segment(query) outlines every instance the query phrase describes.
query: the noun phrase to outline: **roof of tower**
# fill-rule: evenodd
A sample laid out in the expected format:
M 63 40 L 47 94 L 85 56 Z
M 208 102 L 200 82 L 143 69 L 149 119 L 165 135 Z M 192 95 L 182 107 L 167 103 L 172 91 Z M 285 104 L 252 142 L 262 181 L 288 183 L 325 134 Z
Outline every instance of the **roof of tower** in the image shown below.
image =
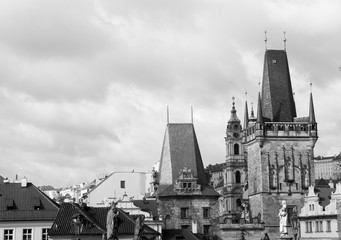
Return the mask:
M 174 185 L 181 175 L 181 171 L 186 167 L 192 170 L 193 176 L 197 179 L 197 183 L 204 187 L 204 186 L 208 186 L 208 179 L 203 164 L 198 143 L 193 124 L 192 123 L 184 124 L 173 123 L 167 125 L 164 138 L 160 163 L 159 176 L 159 186 L 158 191 L 159 193 L 167 189 L 170 185 Z
M 292 122 L 296 116 L 296 109 L 294 101 L 290 77 L 287 55 L 285 50 L 266 50 L 264 60 L 263 80 L 262 89 L 262 109 L 264 121 L 279 122 Z
M 232 107 L 230 119 L 229 119 L 228 123 L 236 122 L 240 123 L 240 121 L 238 117 L 237 116 L 236 112 L 237 112 L 235 108 L 235 104 L 234 99 L 233 97 L 233 105 Z

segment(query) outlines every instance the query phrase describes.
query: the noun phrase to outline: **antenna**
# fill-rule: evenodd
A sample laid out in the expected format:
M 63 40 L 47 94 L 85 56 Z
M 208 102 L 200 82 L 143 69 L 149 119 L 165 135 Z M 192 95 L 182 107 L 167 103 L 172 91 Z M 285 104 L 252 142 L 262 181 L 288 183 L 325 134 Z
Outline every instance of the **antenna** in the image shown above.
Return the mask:
M 193 125 L 193 106 L 191 106 L 191 122 Z
M 169 124 L 169 106 L 167 104 L 167 124 Z
M 267 50 L 267 31 L 265 31 L 265 40 L 264 38 L 265 44 L 265 50 Z
M 284 39 L 283 38 L 284 45 L 284 49 L 286 52 L 286 40 L 287 42 L 286 37 L 286 31 L 283 31 Z

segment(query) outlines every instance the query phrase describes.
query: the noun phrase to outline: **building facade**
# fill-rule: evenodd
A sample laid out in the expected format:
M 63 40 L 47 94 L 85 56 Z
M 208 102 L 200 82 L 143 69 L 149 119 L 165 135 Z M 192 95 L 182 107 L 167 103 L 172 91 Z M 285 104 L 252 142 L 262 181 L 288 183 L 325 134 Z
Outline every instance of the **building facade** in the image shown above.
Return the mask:
M 10 182 L 7 180 L 0 184 L 0 239 L 15 240 L 23 240 L 27 239 L 36 240 L 48 240 L 48 229 L 50 229 L 59 209 L 59 205 L 54 202 L 46 195 L 31 183 L 27 182 L 27 179 L 22 179 L 22 182 Z
M 315 188 L 313 186 L 309 187 L 308 193 L 304 199 L 304 205 L 299 215 L 300 229 L 300 236 L 302 240 L 307 239 L 328 239 L 328 240 L 341 238 L 341 218 L 340 220 L 341 212 L 341 184 L 340 182 L 336 184 L 336 188 L 327 188 L 321 191 L 321 189 Z M 325 200 L 328 203 L 324 204 Z
M 341 153 L 340 155 L 325 157 L 316 157 L 314 160 L 315 175 L 315 179 L 322 179 L 320 178 L 327 179 L 336 179 L 341 177 L 340 170 Z

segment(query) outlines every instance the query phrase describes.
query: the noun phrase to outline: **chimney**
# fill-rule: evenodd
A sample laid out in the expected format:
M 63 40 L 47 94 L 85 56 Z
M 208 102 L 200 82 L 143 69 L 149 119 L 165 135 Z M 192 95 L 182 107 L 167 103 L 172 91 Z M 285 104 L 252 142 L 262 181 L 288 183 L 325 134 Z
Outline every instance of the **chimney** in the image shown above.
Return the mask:
M 27 188 L 27 178 L 24 177 L 21 181 L 21 187 L 25 188 L 26 186 Z
M 9 183 L 10 182 L 8 178 L 5 178 L 3 181 L 3 183 Z

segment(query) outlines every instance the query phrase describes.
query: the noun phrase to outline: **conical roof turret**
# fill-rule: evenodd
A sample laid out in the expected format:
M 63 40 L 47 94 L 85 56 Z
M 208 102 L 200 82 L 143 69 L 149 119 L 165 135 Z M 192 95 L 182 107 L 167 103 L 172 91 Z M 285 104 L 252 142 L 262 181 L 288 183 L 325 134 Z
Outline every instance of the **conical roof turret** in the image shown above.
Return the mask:
M 248 126 L 249 119 L 248 110 L 248 106 L 247 101 L 245 101 L 245 105 L 244 120 L 244 128 L 245 130 Z
M 309 123 L 311 123 L 315 124 L 316 122 L 314 109 L 313 98 L 312 93 L 310 93 L 310 99 L 309 114 Z
M 236 112 L 237 112 L 235 108 L 235 104 L 234 99 L 235 99 L 233 96 L 232 100 L 233 98 L 233 104 L 231 112 L 231 116 L 228 122 L 229 123 L 237 122 L 240 123 L 240 121 L 238 117 L 237 116 Z
M 262 107 L 261 96 L 259 91 L 258 98 L 258 102 L 257 117 L 257 123 L 263 123 L 263 118 Z

